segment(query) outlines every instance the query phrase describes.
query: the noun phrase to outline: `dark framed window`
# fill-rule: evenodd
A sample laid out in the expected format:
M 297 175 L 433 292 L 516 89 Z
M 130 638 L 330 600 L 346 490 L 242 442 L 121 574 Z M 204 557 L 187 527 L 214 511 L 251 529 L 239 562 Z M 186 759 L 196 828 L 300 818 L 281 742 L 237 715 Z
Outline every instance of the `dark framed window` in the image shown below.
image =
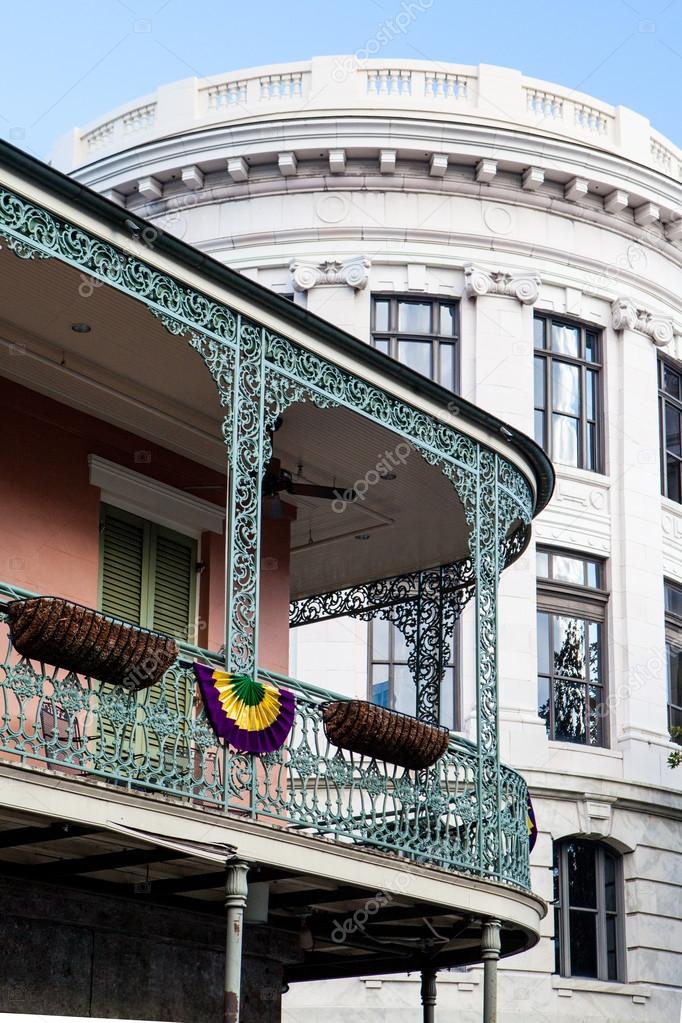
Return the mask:
M 625 977 L 625 964 L 623 930 L 623 902 L 621 858 L 609 848 L 598 842 L 576 838 L 571 838 L 554 844 L 553 866 L 555 931 L 555 972 L 564 976 L 593 978 L 606 981 L 623 981 Z
M 375 619 L 369 625 L 369 699 L 376 704 L 413 715 L 416 711 L 416 687 L 408 665 L 409 650 L 402 634 L 394 625 L 382 619 Z M 447 667 L 441 684 L 440 701 L 440 723 L 453 730 L 459 727 L 456 662 L 457 646 L 457 628 L 450 647 Z
M 574 322 L 550 316 L 536 315 L 534 322 L 534 406 L 535 438 L 554 462 L 598 472 L 603 472 L 602 411 L 602 338 L 598 331 Z
M 663 495 L 682 504 L 682 370 L 677 370 L 660 356 L 658 362 L 659 382 L 660 448 L 661 452 L 661 488 Z
M 666 580 L 664 584 L 665 600 L 666 661 L 667 669 L 668 701 L 668 721 L 671 738 L 682 745 L 682 587 Z
M 458 392 L 459 382 L 459 314 L 458 305 L 455 301 L 432 298 L 408 298 L 378 295 L 373 297 L 371 333 L 373 346 L 425 376 L 431 378 L 454 392 Z
M 538 598 L 537 631 L 538 657 L 538 714 L 545 721 L 549 739 L 595 746 L 607 745 L 605 685 L 606 672 L 605 657 L 606 612 L 608 596 L 604 588 L 604 563 L 598 560 L 568 552 L 539 548 L 537 554 Z

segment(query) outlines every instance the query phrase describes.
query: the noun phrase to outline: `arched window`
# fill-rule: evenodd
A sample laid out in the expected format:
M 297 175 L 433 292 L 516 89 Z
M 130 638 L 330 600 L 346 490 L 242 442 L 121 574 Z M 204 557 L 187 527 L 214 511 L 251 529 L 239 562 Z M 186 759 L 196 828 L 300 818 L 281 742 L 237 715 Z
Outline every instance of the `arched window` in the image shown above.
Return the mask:
M 554 844 L 555 968 L 555 972 L 564 976 L 587 977 L 603 980 L 620 981 L 625 980 L 621 859 L 615 852 L 601 843 L 581 838 L 570 838 Z

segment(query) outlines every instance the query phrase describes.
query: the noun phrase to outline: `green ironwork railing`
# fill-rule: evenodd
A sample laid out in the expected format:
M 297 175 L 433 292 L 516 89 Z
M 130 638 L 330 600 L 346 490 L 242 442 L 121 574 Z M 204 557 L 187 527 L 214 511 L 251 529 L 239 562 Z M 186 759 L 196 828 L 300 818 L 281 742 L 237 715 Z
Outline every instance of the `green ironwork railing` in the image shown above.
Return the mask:
M 193 660 L 222 664 L 218 656 L 182 643 L 180 657 L 158 685 L 137 695 L 84 676 L 27 660 L 14 651 L 6 625 L 5 653 L 0 666 L 0 759 L 27 767 L 102 779 L 130 790 L 164 793 L 202 807 L 306 833 L 337 838 L 448 869 L 529 887 L 527 814 L 527 787 L 519 774 L 503 766 L 500 807 L 501 856 L 498 871 L 483 869 L 479 843 L 478 756 L 475 746 L 459 736 L 451 736 L 448 752 L 432 768 L 416 772 L 336 748 L 325 738 L 321 708 L 325 701 L 344 698 L 302 682 L 262 670 L 261 675 L 294 691 L 297 702 L 295 722 L 286 744 L 278 752 L 258 757 L 241 754 L 219 744 L 207 720 L 195 682 Z M 0 584 L 0 594 L 13 592 Z

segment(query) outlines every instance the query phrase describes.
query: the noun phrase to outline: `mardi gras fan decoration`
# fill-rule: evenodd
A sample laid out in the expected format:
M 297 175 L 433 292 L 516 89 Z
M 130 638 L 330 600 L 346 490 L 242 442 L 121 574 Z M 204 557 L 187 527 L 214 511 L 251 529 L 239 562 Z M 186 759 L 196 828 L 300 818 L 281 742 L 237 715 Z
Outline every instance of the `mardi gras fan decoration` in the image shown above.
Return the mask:
M 527 806 L 527 823 L 529 846 L 529 851 L 532 851 L 537 841 L 538 831 L 534 810 L 530 795 L 528 795 Z
M 295 699 L 292 693 L 276 686 L 270 682 L 261 682 L 244 675 L 220 670 L 195 662 L 194 669 L 202 695 L 208 718 L 216 734 L 240 752 L 259 754 L 268 753 L 278 749 L 283 745 L 292 727 L 295 711 Z

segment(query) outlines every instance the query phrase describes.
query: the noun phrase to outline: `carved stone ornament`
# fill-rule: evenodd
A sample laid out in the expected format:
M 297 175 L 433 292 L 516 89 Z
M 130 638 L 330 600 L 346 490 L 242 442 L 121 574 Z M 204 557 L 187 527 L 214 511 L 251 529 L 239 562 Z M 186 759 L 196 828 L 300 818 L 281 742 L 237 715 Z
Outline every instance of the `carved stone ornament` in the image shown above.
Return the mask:
M 614 331 L 634 330 L 645 335 L 658 347 L 665 347 L 673 341 L 675 336 L 675 330 L 672 318 L 653 313 L 636 305 L 629 297 L 615 299 L 611 306 L 612 324 Z
M 504 271 L 491 271 L 470 264 L 464 267 L 465 283 L 465 295 L 472 298 L 476 298 L 487 295 L 513 297 L 525 305 L 533 305 L 539 297 L 539 291 L 541 280 L 538 274 L 524 272 L 512 273 Z
M 369 277 L 370 260 L 363 256 L 357 256 L 342 260 L 330 260 L 319 262 L 292 259 L 289 267 L 292 277 L 293 289 L 301 293 L 319 285 L 347 285 L 356 290 L 362 290 L 367 286 Z

